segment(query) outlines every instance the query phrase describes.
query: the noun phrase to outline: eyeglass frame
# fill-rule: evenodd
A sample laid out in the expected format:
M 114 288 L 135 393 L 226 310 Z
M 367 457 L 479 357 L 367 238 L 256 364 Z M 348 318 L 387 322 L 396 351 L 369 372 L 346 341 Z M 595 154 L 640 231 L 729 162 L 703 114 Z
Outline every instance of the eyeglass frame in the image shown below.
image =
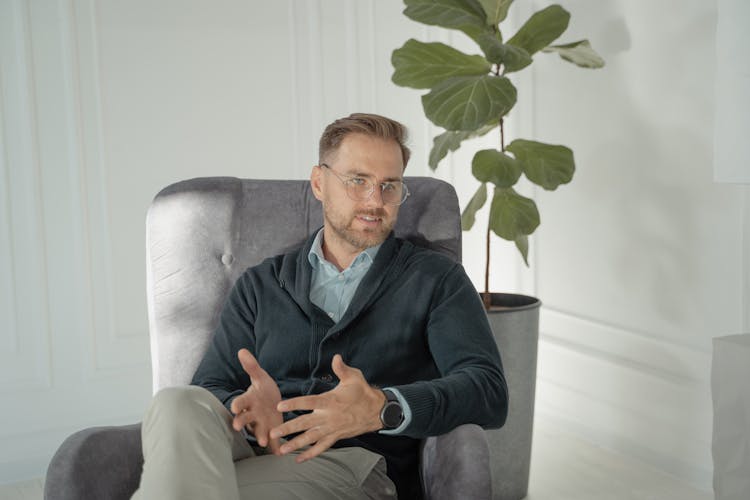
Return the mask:
M 375 191 L 376 184 L 371 180 L 361 176 L 355 175 L 343 180 L 342 176 L 347 175 L 337 173 L 331 166 L 325 163 L 321 162 L 318 167 L 324 167 L 333 174 L 337 179 L 341 181 L 345 188 L 348 197 L 354 201 L 365 201 L 371 198 Z M 366 197 L 359 199 L 352 196 L 349 189 L 350 182 L 357 178 L 362 179 L 370 185 L 369 193 Z M 393 184 L 393 181 L 382 182 L 378 184 L 381 194 L 381 198 L 384 204 L 392 206 L 401 206 L 411 194 L 406 183 L 402 180 L 399 180 L 403 187 L 403 193 L 400 203 L 387 203 L 383 197 L 383 193 L 384 187 L 388 184 Z

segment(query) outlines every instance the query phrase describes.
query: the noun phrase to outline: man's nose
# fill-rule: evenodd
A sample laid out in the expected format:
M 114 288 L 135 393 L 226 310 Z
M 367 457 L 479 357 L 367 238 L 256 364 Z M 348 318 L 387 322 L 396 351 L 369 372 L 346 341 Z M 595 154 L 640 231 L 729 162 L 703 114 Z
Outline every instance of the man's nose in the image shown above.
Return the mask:
M 383 207 L 384 205 L 382 193 L 382 189 L 380 185 L 376 185 L 373 190 L 371 196 L 366 200 L 366 204 L 369 206 L 379 207 Z

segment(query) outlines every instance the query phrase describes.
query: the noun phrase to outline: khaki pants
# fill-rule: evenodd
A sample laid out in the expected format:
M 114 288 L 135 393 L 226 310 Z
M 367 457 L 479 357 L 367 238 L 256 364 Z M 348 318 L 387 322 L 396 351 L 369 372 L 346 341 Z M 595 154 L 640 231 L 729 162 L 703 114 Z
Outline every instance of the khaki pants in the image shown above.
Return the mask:
M 165 389 L 156 394 L 144 419 L 142 427 L 144 466 L 139 489 L 132 498 L 140 500 L 199 499 L 235 500 L 314 499 L 326 500 L 337 499 L 396 499 L 395 487 L 386 474 L 385 460 L 379 455 L 360 448 L 330 449 L 318 457 L 300 464 L 294 463 L 294 454 L 285 456 L 261 455 L 253 449 L 242 435 L 231 428 L 232 416 L 212 394 L 203 388 L 190 386 Z

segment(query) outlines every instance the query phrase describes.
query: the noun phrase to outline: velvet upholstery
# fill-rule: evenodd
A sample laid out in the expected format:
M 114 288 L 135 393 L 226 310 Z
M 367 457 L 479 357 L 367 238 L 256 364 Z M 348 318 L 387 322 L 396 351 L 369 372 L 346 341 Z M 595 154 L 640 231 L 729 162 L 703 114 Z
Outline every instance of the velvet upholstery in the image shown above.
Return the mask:
M 251 180 L 223 177 L 193 179 L 176 183 L 162 190 L 153 201 L 147 216 L 147 291 L 154 391 L 171 386 L 188 384 L 208 344 L 224 300 L 234 282 L 245 269 L 268 257 L 297 247 L 322 224 L 321 204 L 315 199 L 307 181 Z M 45 484 L 45 499 L 55 500 L 128 498 L 137 487 L 142 465 L 140 425 L 86 429 L 71 436 L 62 445 L 50 463 Z M 464 425 L 445 435 L 425 440 L 422 447 L 422 470 L 427 498 L 433 500 L 490 498 L 491 483 L 488 442 L 484 431 L 476 425 Z M 398 236 L 442 252 L 456 260 L 461 260 L 460 212 L 455 192 L 449 184 L 435 178 L 405 178 L 411 196 L 401 208 L 395 232 Z

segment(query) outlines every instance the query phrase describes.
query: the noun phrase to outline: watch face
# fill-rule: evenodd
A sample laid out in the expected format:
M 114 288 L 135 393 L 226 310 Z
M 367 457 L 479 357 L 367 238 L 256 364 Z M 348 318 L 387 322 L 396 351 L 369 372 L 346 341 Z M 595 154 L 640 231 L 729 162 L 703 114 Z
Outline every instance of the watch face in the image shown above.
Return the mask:
M 382 420 L 385 427 L 391 429 L 397 428 L 401 423 L 403 418 L 403 414 L 401 406 L 396 402 L 388 402 L 383 409 L 382 414 Z

